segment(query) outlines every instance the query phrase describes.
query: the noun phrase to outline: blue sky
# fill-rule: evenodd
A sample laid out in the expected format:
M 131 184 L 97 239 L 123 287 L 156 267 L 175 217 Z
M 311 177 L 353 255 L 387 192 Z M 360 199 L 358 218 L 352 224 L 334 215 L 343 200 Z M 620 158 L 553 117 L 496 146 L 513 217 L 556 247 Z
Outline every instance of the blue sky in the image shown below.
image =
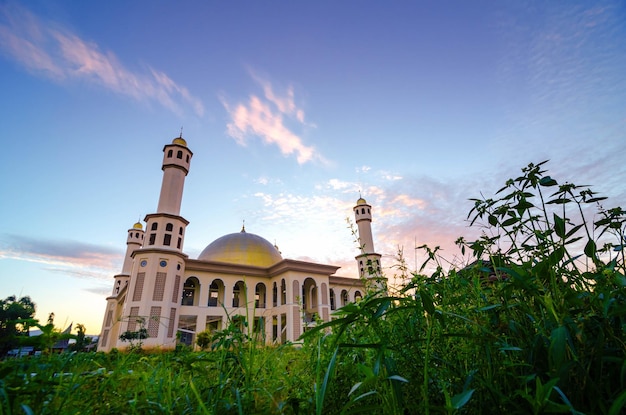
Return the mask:
M 180 212 L 189 222 L 184 249 L 193 258 L 215 238 L 239 230 L 244 219 L 248 230 L 278 244 L 285 257 L 342 265 L 339 275 L 353 276 L 356 248 L 345 221 L 360 192 L 374 206 L 374 243 L 390 268 L 398 247 L 403 247 L 409 264 L 415 264 L 414 244 L 441 245 L 450 261 L 462 261 L 452 242 L 459 236 L 477 235 L 465 222 L 473 196 L 490 195 L 528 163 L 551 159 L 547 167 L 557 180 L 594 185 L 595 190 L 610 197 L 610 205 L 625 205 L 626 103 L 626 8 L 621 1 L 588 2 L 482 1 L 407 2 L 335 1 L 297 2 L 140 1 L 130 2 L 0 2 L 0 134 L 3 150 L 0 154 L 0 296 L 30 295 L 37 304 L 40 320 L 55 311 L 57 325 L 84 323 L 90 333 L 98 333 L 113 275 L 120 272 L 128 227 L 156 209 L 160 186 L 162 147 L 181 132 L 194 153 Z

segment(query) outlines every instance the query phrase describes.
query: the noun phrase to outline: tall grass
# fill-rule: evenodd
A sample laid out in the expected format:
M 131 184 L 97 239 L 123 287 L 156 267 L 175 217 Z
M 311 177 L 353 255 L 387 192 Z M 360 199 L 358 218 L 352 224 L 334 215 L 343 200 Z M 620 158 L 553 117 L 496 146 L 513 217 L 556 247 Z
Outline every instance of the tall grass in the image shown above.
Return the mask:
M 393 292 L 369 292 L 362 300 L 339 309 L 332 320 L 304 333 L 302 346 L 265 347 L 262 340 L 244 334 L 234 323 L 214 336 L 211 351 L 195 352 L 183 348 L 174 352 L 78 353 L 4 360 L 0 366 L 0 414 L 126 413 L 260 414 L 344 414 L 368 412 L 386 414 L 527 413 L 620 414 L 626 409 L 626 285 L 624 256 L 626 213 L 622 208 L 604 209 L 596 204 L 603 201 L 589 188 L 567 184 L 561 185 L 542 170 L 542 163 L 524 168 L 521 176 L 511 180 L 492 198 L 474 199 L 475 205 L 467 218 L 476 226 L 483 226 L 483 236 L 474 241 L 457 240 L 461 250 L 474 260 L 462 269 L 445 270 L 435 248 L 424 247 L 429 260 Z M 595 222 L 588 220 L 589 206 L 598 208 Z

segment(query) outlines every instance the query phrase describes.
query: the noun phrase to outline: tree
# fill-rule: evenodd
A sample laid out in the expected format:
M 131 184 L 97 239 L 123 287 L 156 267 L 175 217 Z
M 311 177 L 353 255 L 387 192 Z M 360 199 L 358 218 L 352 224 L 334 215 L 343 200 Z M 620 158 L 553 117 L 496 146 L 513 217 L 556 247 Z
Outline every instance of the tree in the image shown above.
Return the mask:
M 6 355 L 7 352 L 21 345 L 21 340 L 27 339 L 29 327 L 35 325 L 37 321 L 34 319 L 35 309 L 35 305 L 28 296 L 22 297 L 18 299 L 16 296 L 10 296 L 5 299 L 0 301 L 0 357 Z
M 92 337 L 86 337 L 86 329 L 84 325 L 79 323 L 76 327 L 77 334 L 72 337 L 76 340 L 74 344 L 70 345 L 70 350 L 75 351 L 84 351 L 88 345 L 90 345 L 92 341 Z

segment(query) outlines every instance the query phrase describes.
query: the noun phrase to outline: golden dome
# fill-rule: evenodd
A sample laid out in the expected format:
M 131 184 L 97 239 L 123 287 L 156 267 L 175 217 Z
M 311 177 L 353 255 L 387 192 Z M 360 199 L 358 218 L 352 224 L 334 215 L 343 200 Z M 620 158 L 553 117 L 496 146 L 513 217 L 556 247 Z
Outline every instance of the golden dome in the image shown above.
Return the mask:
M 172 144 L 178 144 L 186 147 L 187 145 L 186 141 L 180 136 L 181 137 L 176 137 L 172 142 Z
M 257 235 L 245 232 L 242 228 L 241 232 L 229 234 L 221 237 L 217 239 L 206 247 L 199 256 L 197 260 L 206 261 L 212 261 L 242 265 L 247 265 L 263 267 L 269 267 L 279 262 L 283 259 L 279 251 L 268 241 Z
M 361 197 L 361 198 L 358 199 L 356 203 L 358 205 L 366 205 L 367 203 L 365 199 Z
M 141 223 L 139 222 L 138 222 L 133 225 L 133 229 L 143 230 L 143 227 Z

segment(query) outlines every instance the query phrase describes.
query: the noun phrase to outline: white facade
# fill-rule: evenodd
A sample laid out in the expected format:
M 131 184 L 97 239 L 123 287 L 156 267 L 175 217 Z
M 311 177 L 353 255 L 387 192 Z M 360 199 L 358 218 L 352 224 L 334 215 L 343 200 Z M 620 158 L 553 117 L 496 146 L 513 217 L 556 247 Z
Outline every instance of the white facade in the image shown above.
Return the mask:
M 113 292 L 109 295 L 98 347 L 101 351 L 128 347 L 129 343 L 120 341 L 120 334 L 146 328 L 148 337 L 143 340 L 144 347 L 174 348 L 178 342 L 193 345 L 198 332 L 227 328 L 228 322 L 248 321 L 247 330 L 260 336 L 268 343 L 295 342 L 307 327 L 314 325 L 318 320 L 329 321 L 332 312 L 349 302 L 356 301 L 366 293 L 364 281 L 375 274 L 367 271 L 367 264 L 374 264 L 380 275 L 380 255 L 374 252 L 371 224 L 371 208 L 362 198 L 356 203 L 355 216 L 361 241 L 365 242 L 360 254 L 356 258 L 360 266 L 360 279 L 335 276 L 336 266 L 284 259 L 276 247 L 261 237 L 242 230 L 219 238 L 207 246 L 197 259 L 190 259 L 183 250 L 187 221 L 179 215 L 185 178 L 189 170 L 192 153 L 181 136 L 163 148 L 163 178 L 157 212 L 145 216 L 146 229 L 138 222 L 128 232 L 126 254 L 121 273 L 114 277 Z

